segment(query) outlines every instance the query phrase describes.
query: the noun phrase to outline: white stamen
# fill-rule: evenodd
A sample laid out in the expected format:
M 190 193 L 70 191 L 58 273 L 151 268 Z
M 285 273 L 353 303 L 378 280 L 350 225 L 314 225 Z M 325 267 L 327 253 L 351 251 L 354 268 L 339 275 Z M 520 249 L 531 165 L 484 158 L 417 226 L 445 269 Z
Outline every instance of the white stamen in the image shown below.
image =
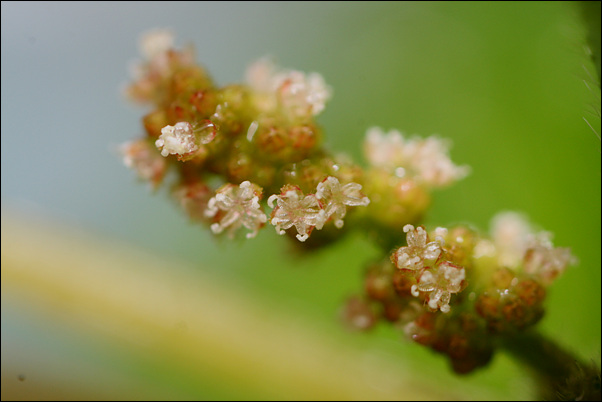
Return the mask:
M 258 126 L 258 122 L 257 121 L 253 121 L 250 125 L 247 132 L 247 137 L 248 141 L 252 141 L 252 139 L 254 135 L 257 130 Z

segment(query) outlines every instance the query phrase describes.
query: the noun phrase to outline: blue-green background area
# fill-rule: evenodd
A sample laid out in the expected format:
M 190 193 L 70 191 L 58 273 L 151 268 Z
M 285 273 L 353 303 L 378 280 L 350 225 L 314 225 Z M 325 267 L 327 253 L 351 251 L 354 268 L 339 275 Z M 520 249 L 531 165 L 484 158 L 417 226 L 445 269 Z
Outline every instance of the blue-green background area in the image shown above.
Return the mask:
M 400 332 L 385 326 L 370 334 L 345 334 L 336 321 L 337 311 L 344 297 L 360 289 L 363 265 L 380 252 L 357 234 L 334 246 L 301 258 L 291 253 L 287 241 L 267 228 L 255 239 L 240 243 L 216 242 L 207 229 L 191 225 L 162 192 L 154 195 L 123 166 L 115 149 L 119 144 L 142 135 L 140 119 L 146 110 L 129 105 L 119 91 L 129 80 L 127 65 L 138 57 L 137 37 L 151 28 L 168 27 L 176 33 L 178 44 L 194 43 L 198 58 L 220 85 L 242 81 L 245 67 L 260 56 L 271 55 L 284 67 L 320 72 L 335 92 L 319 120 L 326 132 L 326 147 L 347 153 L 363 164 L 361 146 L 366 129 L 374 125 L 425 136 L 435 134 L 453 140 L 452 160 L 472 167 L 472 175 L 450 188 L 436 192 L 425 224 L 434 226 L 464 222 L 486 230 L 491 217 L 503 209 L 523 212 L 541 228 L 555 233 L 554 244 L 571 248 L 580 261 L 551 287 L 547 299 L 548 313 L 540 324 L 541 330 L 586 359 L 600 360 L 601 263 L 600 258 L 600 91 L 596 87 L 595 71 L 584 49 L 585 34 L 576 5 L 563 2 L 302 2 L 298 3 L 260 2 L 175 2 L 49 3 L 2 2 L 1 205 L 32 209 L 176 259 L 197 263 L 269 300 L 312 317 L 317 326 L 360 347 L 371 347 L 427 367 L 460 390 L 463 382 L 481 383 L 498 391 L 501 398 L 520 399 L 529 393 L 521 367 L 502 355 L 497 356 L 490 367 L 465 378 L 453 378 L 444 359 L 419 346 L 401 341 Z M 2 312 L 3 362 L 6 339 L 23 339 L 22 332 L 42 324 L 28 321 L 21 314 Z M 230 398 L 230 390 L 198 387 L 196 398 Z M 46 334 L 67 349 L 81 346 L 64 340 L 60 332 Z M 149 381 L 162 381 L 157 373 L 148 375 Z M 95 353 L 86 354 L 93 363 Z

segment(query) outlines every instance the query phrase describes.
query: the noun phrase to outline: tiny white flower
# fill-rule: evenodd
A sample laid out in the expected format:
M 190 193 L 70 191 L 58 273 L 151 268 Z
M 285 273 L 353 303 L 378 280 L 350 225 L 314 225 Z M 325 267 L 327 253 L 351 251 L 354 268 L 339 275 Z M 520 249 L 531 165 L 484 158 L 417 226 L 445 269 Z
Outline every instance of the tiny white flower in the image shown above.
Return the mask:
M 431 264 L 438 259 L 441 253 L 443 244 L 443 239 L 438 236 L 435 241 L 427 242 L 428 238 L 426 230 L 421 226 L 414 228 L 414 225 L 406 224 L 403 229 L 407 234 L 407 246 L 401 247 L 394 252 L 394 261 L 398 269 L 419 270 L 425 266 Z
M 304 196 L 302 192 L 298 187 L 290 186 L 286 186 L 280 194 L 271 195 L 268 199 L 268 204 L 273 210 L 271 217 L 270 223 L 275 226 L 276 231 L 281 235 L 285 234 L 286 230 L 294 226 L 298 233 L 296 236 L 300 242 L 305 242 L 314 228 L 321 229 L 325 221 L 324 210 L 321 208 L 320 201 L 312 194 Z
M 317 115 L 323 111 L 326 103 L 332 95 L 332 90 L 326 83 L 324 79 L 320 74 L 315 72 L 307 74 L 300 71 L 279 69 L 269 58 L 263 58 L 252 64 L 247 70 L 246 75 L 247 82 L 257 93 L 256 103 L 260 110 L 268 111 L 275 108 L 279 103 L 290 119 L 301 119 Z
M 161 134 L 155 143 L 155 144 L 160 151 L 162 156 L 166 157 L 170 154 L 183 155 L 191 154 L 199 149 L 191 124 L 187 122 L 179 122 L 174 126 L 167 125 L 161 130 Z
M 449 303 L 451 299 L 451 294 L 460 292 L 462 289 L 462 283 L 465 278 L 465 268 L 454 265 L 446 260 L 436 267 L 423 271 L 417 284 L 412 286 L 411 290 L 412 296 L 419 296 L 419 292 L 428 292 L 428 307 L 435 310 L 440 309 L 444 314 L 450 311 Z
M 349 183 L 342 186 L 336 177 L 329 176 L 317 185 L 316 198 L 323 200 L 326 204 L 324 208 L 326 219 L 333 217 L 335 226 L 340 229 L 344 224 L 343 219 L 345 217 L 347 206 L 367 206 L 371 201 L 360 192 L 362 186 L 357 183 Z
M 196 221 L 207 221 L 207 218 L 205 214 L 212 192 L 208 186 L 203 181 L 194 181 L 190 182 L 186 181 L 177 185 L 172 191 L 172 196 L 187 214 L 192 219 Z
M 139 40 L 139 45 L 140 51 L 144 57 L 142 61 L 137 61 L 130 67 L 130 71 L 134 79 L 133 83 L 127 87 L 126 93 L 132 100 L 142 103 L 150 102 L 157 103 L 158 99 L 162 96 L 164 86 L 172 73 L 177 69 L 184 66 L 190 66 L 195 63 L 193 50 L 190 46 L 180 50 L 173 49 L 174 35 L 169 30 L 163 29 L 158 29 L 149 32 L 141 36 Z
M 331 89 L 326 84 L 322 76 L 318 73 L 311 73 L 308 75 L 302 72 L 296 70 L 283 72 L 275 76 L 274 80 L 277 86 L 278 93 L 283 104 L 294 116 L 301 117 L 309 115 L 314 116 L 320 114 L 331 96 Z
M 123 156 L 123 161 L 126 166 L 136 171 L 139 177 L 150 182 L 155 187 L 160 183 L 164 176 L 167 169 L 166 161 L 161 157 L 148 141 L 143 139 L 125 143 L 119 148 Z
M 364 152 L 367 159 L 370 164 L 375 167 L 380 167 L 390 169 L 400 167 L 404 163 L 402 151 L 404 144 L 404 139 L 401 133 L 396 130 L 392 130 L 386 133 L 379 127 L 372 127 L 367 130 L 364 145 Z
M 547 232 L 541 232 L 530 239 L 524 258 L 524 268 L 526 272 L 536 276 L 546 285 L 551 284 L 555 278 L 565 271 L 568 266 L 576 264 L 578 260 L 572 254 L 569 248 L 555 248 L 552 243 L 551 238 L 551 233 Z
M 216 217 L 219 211 L 226 212 L 220 217 L 219 221 L 212 224 L 211 229 L 214 233 L 218 234 L 228 228 L 230 237 L 234 237 L 234 234 L 242 225 L 251 231 L 245 236 L 249 238 L 255 237 L 259 229 L 264 225 L 267 220 L 266 216 L 261 209 L 259 202 L 263 190 L 258 186 L 248 181 L 244 181 L 239 185 L 227 184 L 218 189 L 215 196 L 210 199 L 207 205 L 205 212 L 205 217 Z
M 522 267 L 528 273 L 537 277 L 547 286 L 570 265 L 574 265 L 577 261 L 568 248 L 555 248 L 552 242 L 552 233 L 544 231 L 536 232 L 524 216 L 515 212 L 501 212 L 492 218 L 491 231 L 492 240 L 497 252 L 497 258 L 500 265 L 515 269 Z
M 365 156 L 372 166 L 385 169 L 399 177 L 409 176 L 424 184 L 434 188 L 446 186 L 466 176 L 470 169 L 466 166 L 455 166 L 449 157 L 449 142 L 434 136 L 425 138 L 415 137 L 407 139 L 397 130 L 392 130 L 386 133 L 379 127 L 371 127 L 367 132 L 364 147 Z
M 492 218 L 490 232 L 493 243 L 497 249 L 498 257 L 498 263 L 502 266 L 513 268 L 518 267 L 522 261 L 529 244 L 529 242 L 533 235 L 532 227 L 523 215 L 515 212 L 500 212 Z

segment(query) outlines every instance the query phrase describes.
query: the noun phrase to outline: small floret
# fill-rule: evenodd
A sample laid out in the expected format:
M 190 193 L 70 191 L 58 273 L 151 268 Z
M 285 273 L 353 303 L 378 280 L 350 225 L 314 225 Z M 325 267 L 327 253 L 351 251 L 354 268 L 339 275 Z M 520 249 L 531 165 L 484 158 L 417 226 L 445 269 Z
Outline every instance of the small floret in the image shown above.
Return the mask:
M 182 156 L 191 154 L 198 150 L 198 146 L 196 143 L 191 124 L 187 122 L 180 122 L 173 126 L 167 125 L 161 130 L 161 134 L 155 143 L 155 144 L 160 151 L 162 156 L 166 157 L 171 154 L 174 154 Z
M 273 208 L 270 223 L 275 226 L 277 232 L 283 236 L 286 230 L 294 226 L 298 233 L 296 236 L 299 241 L 303 242 L 307 240 L 313 228 L 321 229 L 325 221 L 325 213 L 321 206 L 320 202 L 315 195 L 311 194 L 305 196 L 297 186 L 287 185 L 282 188 L 281 193 L 272 195 L 268 198 L 268 205 Z
M 211 230 L 217 234 L 221 233 L 224 229 L 229 228 L 229 236 L 233 237 L 235 232 L 242 226 L 246 227 L 251 232 L 246 234 L 247 239 L 255 237 L 258 231 L 265 223 L 267 218 L 261 209 L 259 202 L 262 195 L 262 188 L 248 181 L 244 181 L 240 185 L 236 185 L 228 183 L 217 190 L 216 195 L 209 200 L 205 215 L 208 217 L 213 217 L 219 220 L 211 225 Z
M 333 217 L 336 228 L 342 228 L 344 224 L 343 218 L 345 217 L 348 206 L 367 206 L 370 202 L 369 198 L 365 196 L 361 193 L 362 185 L 353 182 L 341 185 L 338 179 L 333 176 L 329 176 L 317 185 L 316 198 L 325 202 L 324 208 L 326 219 Z
M 162 181 L 167 169 L 166 161 L 161 157 L 155 148 L 145 139 L 140 139 L 123 144 L 120 149 L 123 156 L 123 161 L 126 166 L 136 171 L 139 177 L 144 180 L 149 181 L 153 187 L 157 187 Z
M 441 253 L 443 244 L 442 238 L 438 236 L 435 241 L 428 242 L 428 238 L 427 233 L 423 226 L 415 227 L 409 224 L 404 226 L 404 230 L 407 234 L 407 246 L 399 248 L 392 256 L 393 263 L 400 269 L 419 270 L 428 265 L 430 265 L 438 258 Z
M 451 294 L 460 292 L 462 289 L 462 283 L 465 278 L 465 269 L 455 265 L 448 261 L 445 261 L 431 269 L 426 269 L 421 275 L 417 284 L 412 286 L 411 291 L 414 296 L 419 296 L 419 292 L 429 292 L 428 297 L 428 307 L 434 310 L 439 309 L 444 313 L 450 312 L 449 303 L 451 299 Z

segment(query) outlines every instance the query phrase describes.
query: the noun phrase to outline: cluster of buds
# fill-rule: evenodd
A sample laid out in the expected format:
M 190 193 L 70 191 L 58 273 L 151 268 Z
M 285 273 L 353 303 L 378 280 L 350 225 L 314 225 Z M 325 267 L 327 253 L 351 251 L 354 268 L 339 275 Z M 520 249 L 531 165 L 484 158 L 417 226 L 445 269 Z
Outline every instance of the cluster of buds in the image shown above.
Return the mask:
M 318 243 L 334 233 L 340 238 L 347 214 L 361 206 L 363 211 L 353 211 L 357 222 L 376 222 L 363 227 L 369 227 L 387 243 L 397 236 L 404 225 L 417 223 L 429 205 L 431 189 L 449 184 L 465 175 L 467 169 L 457 167 L 449 160 L 447 144 L 433 137 L 402 142 L 398 134 L 380 135 L 378 129 L 368 129 L 365 147 L 368 169 L 361 168 L 344 155 L 332 155 L 321 146 L 322 131 L 315 119 L 324 109 L 333 92 L 320 74 L 281 69 L 268 59 L 261 59 L 250 66 L 246 74 L 246 84 L 215 86 L 203 67 L 195 63 L 191 46 L 179 51 L 173 46 L 173 35 L 167 30 L 158 30 L 142 37 L 141 48 L 144 59 L 135 67 L 135 80 L 125 91 L 134 102 L 150 105 L 152 109 L 143 119 L 144 137 L 122 146 L 124 162 L 155 188 L 159 188 L 166 180 L 176 180 L 171 186 L 172 196 L 192 219 L 210 227 L 213 234 L 234 237 L 246 229 L 246 238 L 252 238 L 269 222 L 279 234 L 289 233 L 300 242 L 305 242 L 314 230 L 327 232 Z M 445 307 L 446 294 L 440 294 L 441 306 Z M 263 211 L 272 207 L 271 215 Z
M 554 247 L 549 232 L 535 232 L 522 216 L 508 212 L 495 217 L 489 239 L 466 227 L 436 228 L 430 232 L 418 224 L 430 203 L 430 192 L 466 177 L 469 168 L 455 165 L 449 157 L 449 143 L 435 136 L 405 138 L 400 132 L 369 128 L 363 146 L 368 167 L 362 168 L 343 155 L 332 155 L 321 146 L 322 130 L 315 120 L 333 94 L 320 74 L 278 69 L 270 60 L 262 59 L 249 67 L 245 84 L 216 87 L 203 67 L 195 63 L 191 48 L 175 50 L 171 33 L 159 30 L 143 37 L 141 45 L 145 59 L 135 68 L 136 80 L 127 89 L 127 95 L 135 102 L 151 105 L 152 109 L 142 120 L 145 136 L 122 146 L 124 162 L 155 189 L 171 179 L 171 196 L 193 220 L 209 227 L 215 235 L 227 234 L 231 239 L 243 232 L 250 239 L 270 223 L 279 235 L 287 234 L 306 246 L 323 245 L 352 226 L 359 227 L 388 251 L 405 236 L 406 243 L 378 262 L 370 265 L 366 273 L 364 295 L 350 299 L 343 313 L 347 321 L 354 328 L 367 330 L 382 320 L 398 325 L 409 338 L 448 356 L 455 371 L 464 374 L 486 364 L 494 353 L 494 337 L 515 333 L 533 325 L 542 317 L 546 288 L 575 260 L 568 249 Z M 325 234 L 307 241 L 315 230 Z M 352 214 L 353 225 L 344 222 Z
M 368 330 L 381 320 L 393 323 L 401 328 L 410 339 L 448 356 L 454 371 L 464 374 L 488 363 L 494 351 L 494 338 L 522 331 L 536 323 L 544 314 L 543 304 L 547 288 L 555 277 L 576 261 L 567 248 L 554 248 L 548 232 L 535 232 L 524 218 L 514 213 L 503 213 L 494 217 L 490 238 L 482 236 L 463 226 L 447 229 L 439 227 L 428 233 L 423 226 L 405 225 L 406 245 L 395 249 L 389 259 L 369 265 L 365 275 L 364 296 L 351 298 L 344 309 L 345 319 L 353 328 Z
M 481 291 L 475 301 L 475 308 L 479 315 L 484 318 L 490 331 L 504 333 L 521 330 L 537 322 L 544 315 L 543 303 L 546 293 L 546 288 L 569 266 L 578 262 L 568 248 L 554 247 L 551 238 L 551 234 L 545 231 L 535 232 L 525 218 L 519 214 L 511 212 L 497 214 L 492 223 L 491 240 L 481 239 L 475 246 L 476 261 L 482 271 L 486 272 L 487 283 L 483 284 Z

